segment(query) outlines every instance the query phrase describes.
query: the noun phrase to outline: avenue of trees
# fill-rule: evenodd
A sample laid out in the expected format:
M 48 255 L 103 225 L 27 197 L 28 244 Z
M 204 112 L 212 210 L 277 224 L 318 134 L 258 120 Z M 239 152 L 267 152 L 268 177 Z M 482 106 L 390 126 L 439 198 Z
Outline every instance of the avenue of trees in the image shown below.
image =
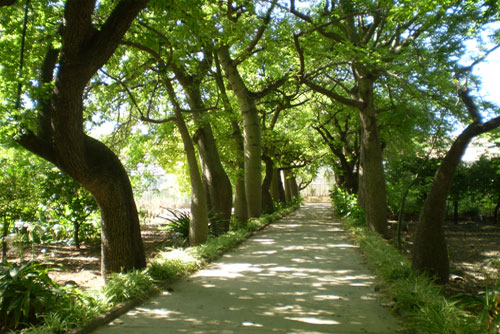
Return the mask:
M 137 166 L 155 166 L 180 176 L 191 192 L 190 245 L 206 242 L 210 228 L 217 235 L 228 231 L 232 215 L 243 223 L 299 196 L 299 191 L 324 167 L 333 170 L 338 187 L 349 194 L 356 194 L 359 206 L 363 208 L 368 227 L 387 237 L 388 214 L 399 214 L 402 198 L 408 197 L 408 206 L 419 215 L 412 266 L 445 282 L 449 273 L 448 255 L 442 226 L 449 198 L 458 212 L 460 200 L 477 196 L 492 203 L 496 220 L 499 206 L 499 160 L 484 158 L 472 165 L 460 165 L 461 158 L 472 138 L 483 135 L 494 141 L 500 124 L 499 107 L 481 98 L 473 70 L 500 46 L 498 1 L 487 0 L 399 1 L 387 0 L 331 1 L 259 0 L 255 1 L 75 0 L 0 0 L 0 123 L 2 172 L 0 198 L 1 227 L 4 238 L 16 227 L 14 222 L 40 220 L 40 216 L 61 217 L 73 223 L 72 240 L 79 245 L 85 220 L 98 208 L 101 218 L 102 274 L 143 268 L 146 264 L 134 194 L 140 186 L 129 178 L 137 173 Z M 466 41 L 480 40 L 480 47 L 473 53 L 466 48 Z M 452 130 L 462 124 L 464 130 L 452 136 Z M 111 134 L 101 130 L 112 125 Z

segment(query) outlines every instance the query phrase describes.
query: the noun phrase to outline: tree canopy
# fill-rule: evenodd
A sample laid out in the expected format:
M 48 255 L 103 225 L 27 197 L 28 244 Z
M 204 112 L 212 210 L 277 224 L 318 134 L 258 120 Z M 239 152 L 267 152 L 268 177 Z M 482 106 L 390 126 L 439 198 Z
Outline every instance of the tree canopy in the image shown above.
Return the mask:
M 30 203 L 58 200 L 57 194 L 74 191 L 75 198 L 89 193 L 95 198 L 102 220 L 103 273 L 144 267 L 145 263 L 138 216 L 130 174 L 139 164 L 154 166 L 182 176 L 192 196 L 190 238 L 192 245 L 206 241 L 210 225 L 215 234 L 228 231 L 232 212 L 242 222 L 274 209 L 275 203 L 290 201 L 323 168 L 332 169 L 338 186 L 356 197 L 365 214 L 367 226 L 386 236 L 388 215 L 398 212 L 403 192 L 416 200 L 412 204 L 441 217 L 455 170 L 470 139 L 493 130 L 492 141 L 497 135 L 499 107 L 482 99 L 473 68 L 496 51 L 500 44 L 500 30 L 489 29 L 488 41 L 484 41 L 486 28 L 500 20 L 497 0 L 400 1 L 385 0 L 329 1 L 212 1 L 188 0 L 180 3 L 154 0 L 12 1 L 0 1 L 0 125 L 2 160 L 6 167 L 1 182 L 7 184 L 0 197 L 5 214 L 4 233 L 30 209 L 18 207 L 17 198 L 30 198 Z M 24 189 L 32 184 L 45 185 L 46 180 L 31 177 L 29 151 L 58 168 L 64 176 L 39 159 L 33 166 L 54 183 L 36 198 Z M 439 221 L 424 222 L 428 229 L 419 232 L 426 241 L 441 235 Z M 431 207 L 432 195 L 423 202 L 429 189 L 410 190 L 415 185 L 430 187 L 432 182 L 439 203 Z M 491 201 L 498 201 L 490 182 L 483 187 Z M 436 274 L 434 266 L 416 261 L 415 267 Z M 87 205 L 90 211 L 97 207 L 86 198 L 83 204 L 71 200 L 64 205 Z M 481 40 L 471 59 L 467 41 Z M 438 170 L 448 181 L 442 184 L 431 176 Z M 102 124 L 113 125 L 111 133 L 99 134 Z M 451 131 L 460 123 L 467 128 L 458 136 Z M 486 165 L 499 166 L 492 160 L 476 166 L 490 172 Z M 466 190 L 452 188 L 454 196 Z

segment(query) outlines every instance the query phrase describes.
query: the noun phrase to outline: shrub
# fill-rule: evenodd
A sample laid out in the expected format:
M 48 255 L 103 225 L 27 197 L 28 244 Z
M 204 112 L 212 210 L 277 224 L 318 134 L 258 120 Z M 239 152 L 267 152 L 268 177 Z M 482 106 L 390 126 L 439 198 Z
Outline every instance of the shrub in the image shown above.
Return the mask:
M 8 264 L 0 268 L 0 322 L 6 328 L 17 328 L 40 322 L 45 314 L 49 312 L 53 309 L 57 309 L 66 299 L 56 283 L 49 278 L 48 273 L 50 269 L 45 265 L 32 262 L 28 262 L 22 265 Z
M 357 198 L 355 194 L 349 194 L 344 190 L 338 187 L 336 187 L 330 191 L 330 197 L 332 201 L 334 208 L 336 214 L 341 217 L 345 217 L 351 219 L 355 222 L 361 224 L 365 223 L 365 216 L 364 211 L 361 207 L 357 205 Z
M 191 219 L 190 215 L 188 211 L 180 211 L 168 209 L 167 210 L 174 218 L 164 218 L 171 223 L 169 223 L 166 229 L 173 232 L 178 235 L 182 237 L 184 240 L 188 240 L 189 236 L 190 221 Z
M 142 271 L 134 270 L 127 273 L 119 273 L 110 275 L 109 279 L 103 289 L 104 294 L 107 298 L 107 301 L 112 304 L 118 304 L 134 298 L 141 298 L 145 297 L 152 287 L 153 283 L 150 276 Z

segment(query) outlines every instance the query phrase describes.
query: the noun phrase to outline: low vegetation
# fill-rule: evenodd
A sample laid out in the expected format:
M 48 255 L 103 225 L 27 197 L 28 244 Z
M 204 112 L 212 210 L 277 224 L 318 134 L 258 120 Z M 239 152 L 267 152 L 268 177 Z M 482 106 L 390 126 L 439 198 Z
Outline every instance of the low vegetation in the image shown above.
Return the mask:
M 489 276 L 488 289 L 481 295 L 465 294 L 455 295 L 450 298 L 445 297 L 444 291 L 445 287 L 436 285 L 431 278 L 413 270 L 409 259 L 398 251 L 393 245 L 375 232 L 368 229 L 365 225 L 359 214 L 360 209 L 355 206 L 355 198 L 340 192 L 336 191 L 332 193 L 332 198 L 337 214 L 343 217 L 343 222 L 361 248 L 368 263 L 380 280 L 379 286 L 385 297 L 389 300 L 388 304 L 394 312 L 402 317 L 406 326 L 418 333 L 435 334 L 459 334 L 498 333 L 500 320 L 499 312 L 500 276 L 499 266 L 495 274 Z
M 243 241 L 257 230 L 298 208 L 299 203 L 297 202 L 272 214 L 252 219 L 245 225 L 234 221 L 229 232 L 218 237 L 212 236 L 206 243 L 193 247 L 164 249 L 154 258 L 150 260 L 147 268 L 143 270 L 134 270 L 127 273 L 112 274 L 102 289 L 95 291 L 83 291 L 70 285 L 63 287 L 51 280 L 48 273 L 53 267 L 32 262 L 20 265 L 11 264 L 0 268 L 0 320 L 3 325 L 2 331 L 13 330 L 19 333 L 62 333 L 74 328 L 83 326 L 97 316 L 125 302 L 132 300 L 141 301 L 159 289 L 166 286 L 176 279 L 190 274 L 217 258 Z M 182 228 L 181 224 L 174 222 L 172 228 Z

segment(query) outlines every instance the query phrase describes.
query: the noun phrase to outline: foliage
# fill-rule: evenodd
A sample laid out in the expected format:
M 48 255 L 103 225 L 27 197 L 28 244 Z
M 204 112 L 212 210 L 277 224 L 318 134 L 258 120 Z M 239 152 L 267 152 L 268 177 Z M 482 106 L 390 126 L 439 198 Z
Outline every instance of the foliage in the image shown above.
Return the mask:
M 141 299 L 147 296 L 148 293 L 153 286 L 151 278 L 147 273 L 137 270 L 126 273 L 118 273 L 110 275 L 103 292 L 106 297 L 108 302 L 114 305 L 124 302 L 130 299 Z
M 64 296 L 58 285 L 48 277 L 49 268 L 43 264 L 38 264 L 34 262 L 28 262 L 22 265 L 8 264 L 0 268 L 0 323 L 7 328 L 17 328 L 22 325 L 24 326 L 37 323 L 41 321 L 43 316 L 60 307 L 63 300 Z
M 347 217 L 351 219 L 355 222 L 362 225 L 365 221 L 364 211 L 361 207 L 357 205 L 357 198 L 356 194 L 350 194 L 345 190 L 344 190 L 339 187 L 335 187 L 330 193 L 330 197 L 332 201 L 335 213 L 341 217 Z
M 188 240 L 189 236 L 189 228 L 191 219 L 189 211 L 185 211 L 166 209 L 174 218 L 164 218 L 171 223 L 167 225 L 166 229 L 170 231 L 174 232 L 174 236 L 179 236 L 184 240 Z
M 484 269 L 484 274 L 486 278 L 485 286 L 485 290 L 478 293 L 465 293 L 454 296 L 457 300 L 464 308 L 473 312 L 478 312 L 478 321 L 481 323 L 486 324 L 486 330 L 496 331 L 496 330 L 500 329 L 500 261 L 497 259 L 490 261 L 494 269 L 493 273 L 488 272 L 488 270 Z

